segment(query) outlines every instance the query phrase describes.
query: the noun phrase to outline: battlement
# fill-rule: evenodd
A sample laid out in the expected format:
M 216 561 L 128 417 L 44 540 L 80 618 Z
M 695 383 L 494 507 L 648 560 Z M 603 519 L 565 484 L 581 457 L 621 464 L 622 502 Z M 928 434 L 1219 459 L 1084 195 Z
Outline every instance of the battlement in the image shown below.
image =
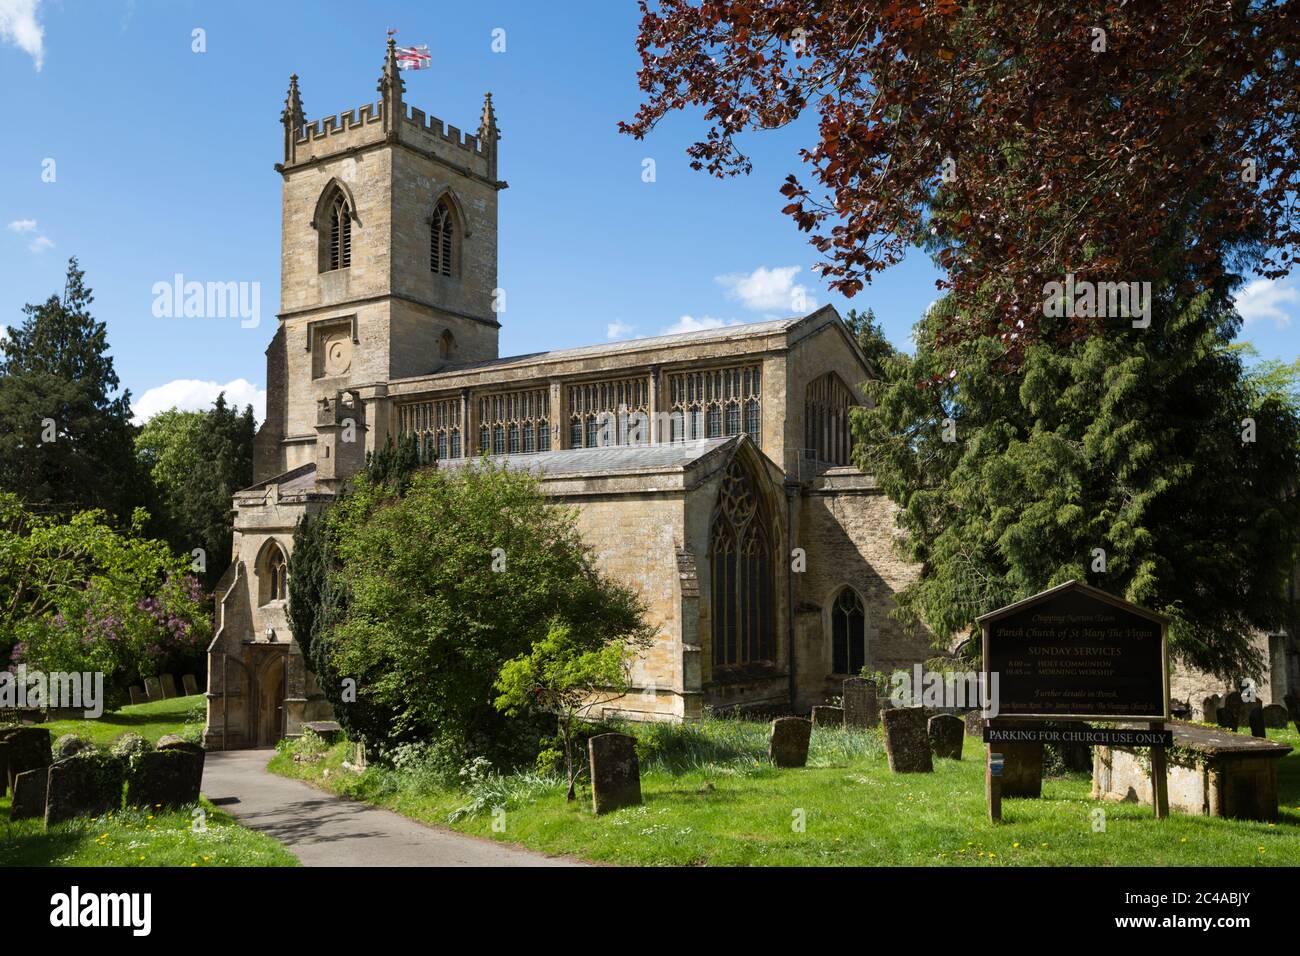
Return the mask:
M 480 156 L 485 151 L 478 135 L 460 131 L 458 127 L 447 125 L 440 119 L 412 106 L 406 106 L 404 120 L 418 129 L 446 142 Z
M 300 129 L 296 141 L 297 145 L 304 145 L 314 141 L 326 140 L 335 135 L 382 122 L 381 104 L 366 104 L 358 109 L 350 110 L 318 120 L 306 123 Z

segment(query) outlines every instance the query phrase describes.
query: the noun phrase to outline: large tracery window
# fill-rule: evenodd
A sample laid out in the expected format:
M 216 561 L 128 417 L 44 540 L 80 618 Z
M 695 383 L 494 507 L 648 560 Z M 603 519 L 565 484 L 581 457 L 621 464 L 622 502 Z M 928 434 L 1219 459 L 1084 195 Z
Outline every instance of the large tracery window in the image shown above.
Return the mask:
M 458 397 L 403 405 L 398 408 L 399 434 L 403 436 L 415 436 L 420 460 L 426 463 L 437 460 L 458 459 L 463 456 L 462 445 L 463 427 L 461 402 Z
M 671 411 L 671 440 L 678 441 L 731 436 L 745 432 L 757 444 L 760 440 L 761 403 L 760 366 L 755 365 L 712 370 L 677 373 L 668 375 L 669 404 Z
M 805 446 L 809 455 L 824 463 L 840 465 L 850 464 L 851 438 L 849 423 L 849 409 L 857 404 L 852 393 L 834 373 L 828 373 L 812 381 L 807 387 L 805 409 Z
M 740 461 L 733 459 L 724 476 L 711 528 L 709 552 L 711 580 L 711 598 L 713 661 L 717 668 L 773 661 L 775 657 L 773 562 L 774 543 L 766 509 L 754 477 Z
M 434 274 L 451 277 L 453 273 L 454 217 L 448 201 L 445 197 L 435 207 L 431 224 L 431 249 L 430 254 L 431 270 Z
M 322 271 L 330 271 L 349 268 L 351 264 L 351 229 L 352 211 L 349 203 L 342 191 L 335 187 L 335 193 L 327 208 L 325 229 L 326 245 L 322 259 Z
M 567 387 L 570 443 L 571 448 L 588 448 L 649 442 L 649 382 L 647 378 L 633 378 L 588 383 Z M 633 415 L 640 415 L 640 428 L 634 427 L 631 422 Z
M 549 388 L 499 393 L 478 398 L 479 432 L 479 451 L 491 455 L 530 453 L 550 450 Z
M 866 661 L 866 628 L 865 613 L 861 599 L 853 589 L 846 587 L 838 595 L 832 607 L 831 615 L 832 625 L 832 672 L 836 674 L 856 675 L 862 671 Z

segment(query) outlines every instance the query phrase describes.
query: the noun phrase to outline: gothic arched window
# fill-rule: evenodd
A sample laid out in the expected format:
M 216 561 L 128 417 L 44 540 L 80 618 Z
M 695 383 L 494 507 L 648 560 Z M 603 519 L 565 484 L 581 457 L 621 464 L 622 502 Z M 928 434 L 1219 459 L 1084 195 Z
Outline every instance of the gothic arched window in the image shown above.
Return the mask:
M 283 551 L 276 542 L 270 542 L 265 551 L 259 576 L 260 582 L 260 604 L 265 604 L 271 601 L 283 600 L 287 599 L 287 561 Z
M 819 462 L 836 465 L 848 465 L 851 459 L 852 441 L 850 425 L 850 409 L 857 403 L 851 390 L 831 371 L 809 383 L 806 391 L 805 414 L 805 453 Z
M 431 269 L 434 274 L 451 277 L 453 272 L 454 218 L 450 205 L 445 197 L 435 207 L 431 223 L 431 248 L 430 255 Z
M 866 628 L 865 613 L 861 599 L 853 589 L 845 587 L 838 595 L 832 607 L 832 673 L 855 675 L 860 673 L 866 662 Z
M 351 229 L 352 211 L 349 203 L 342 191 L 337 191 L 328 206 L 326 228 L 327 244 L 323 271 L 331 271 L 351 267 Z
M 763 661 L 773 661 L 775 657 L 773 563 L 774 543 L 766 509 L 754 475 L 738 460 L 733 458 L 724 476 L 712 522 L 709 551 L 711 577 L 713 658 L 715 666 L 721 668 Z

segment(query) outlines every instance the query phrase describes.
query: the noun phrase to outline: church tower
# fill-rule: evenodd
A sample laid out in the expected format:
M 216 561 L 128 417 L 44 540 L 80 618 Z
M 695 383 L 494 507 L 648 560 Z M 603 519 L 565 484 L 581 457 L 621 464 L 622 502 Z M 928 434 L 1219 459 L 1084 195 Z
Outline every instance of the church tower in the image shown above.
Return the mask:
M 378 85 L 379 101 L 320 120 L 306 120 L 297 77 L 292 75 L 283 113 L 284 159 L 276 167 L 282 178 L 282 277 L 279 328 L 267 352 L 267 419 L 257 437 L 254 480 L 260 481 L 318 459 L 318 424 L 344 393 L 360 403 L 366 451 L 381 445 L 388 432 L 386 392 L 388 381 L 497 357 L 499 324 L 493 307 L 497 290 L 497 193 L 507 185 L 497 178 L 498 127 L 490 93 L 486 96 L 477 133 L 466 133 L 404 103 L 405 87 L 391 37 Z

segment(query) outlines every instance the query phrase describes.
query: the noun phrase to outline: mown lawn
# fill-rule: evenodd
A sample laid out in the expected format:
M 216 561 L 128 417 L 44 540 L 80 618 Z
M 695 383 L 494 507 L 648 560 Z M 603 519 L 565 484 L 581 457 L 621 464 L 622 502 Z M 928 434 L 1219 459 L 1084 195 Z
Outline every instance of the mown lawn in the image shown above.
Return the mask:
M 38 725 L 49 729 L 53 741 L 63 734 L 75 733 L 85 737 L 98 746 L 105 746 L 126 732 L 137 733 L 153 743 L 166 734 L 173 733 L 192 736 L 201 729 L 205 698 L 201 694 L 133 705 L 127 705 L 116 711 L 107 712 L 95 719 L 60 720 Z
M 938 761 L 933 775 L 890 774 L 877 736 L 817 729 L 808 769 L 776 771 L 761 754 L 767 725 L 713 720 L 704 724 L 683 760 L 669 753 L 643 760 L 642 785 L 644 805 L 597 818 L 591 814 L 589 793 L 569 805 L 558 782 L 503 777 L 494 787 L 500 798 L 469 792 L 425 774 L 371 768 L 359 775 L 341 768 L 347 745 L 337 745 L 315 763 L 295 763 L 287 751 L 273 758 L 272 770 L 395 810 L 416 819 L 550 853 L 632 865 L 1187 866 L 1300 865 L 1300 754 L 1286 757 L 1279 784 L 1284 808 L 1278 824 L 1220 820 L 1176 814 L 1158 823 L 1148 807 L 1092 801 L 1086 776 L 1045 780 L 1042 800 L 1004 800 L 1004 823 L 995 827 L 986 821 L 982 745 L 967 737 L 963 761 Z M 491 806 L 504 804 L 504 832 L 494 832 Z M 1300 749 L 1296 733 L 1271 730 L 1270 735 Z M 1103 808 L 1105 831 L 1094 830 L 1093 809 Z M 449 822 L 449 816 L 471 804 L 477 810 Z
M 172 867 L 239 866 L 253 867 L 298 866 L 298 861 L 275 840 L 246 829 L 205 800 L 201 801 L 206 832 L 193 832 L 195 808 L 183 808 L 174 812 L 120 811 L 94 819 L 71 820 L 46 830 L 41 819 L 9 820 L 10 799 L 0 797 L 0 866 L 101 866 L 112 867 L 161 866 Z
M 157 866 L 180 867 L 213 866 L 298 866 L 298 861 L 275 840 L 247 829 L 203 799 L 199 805 L 203 812 L 204 832 L 194 832 L 195 806 L 165 813 L 126 809 L 94 819 L 71 820 L 45 831 L 42 819 L 9 820 L 10 797 L 0 797 L 0 866 Z M 95 719 L 53 721 L 39 726 L 49 729 L 53 740 L 66 733 L 77 733 L 103 748 L 125 732 L 138 733 L 153 743 L 169 732 L 193 738 L 201 726 L 204 697 L 197 695 L 128 706 Z

